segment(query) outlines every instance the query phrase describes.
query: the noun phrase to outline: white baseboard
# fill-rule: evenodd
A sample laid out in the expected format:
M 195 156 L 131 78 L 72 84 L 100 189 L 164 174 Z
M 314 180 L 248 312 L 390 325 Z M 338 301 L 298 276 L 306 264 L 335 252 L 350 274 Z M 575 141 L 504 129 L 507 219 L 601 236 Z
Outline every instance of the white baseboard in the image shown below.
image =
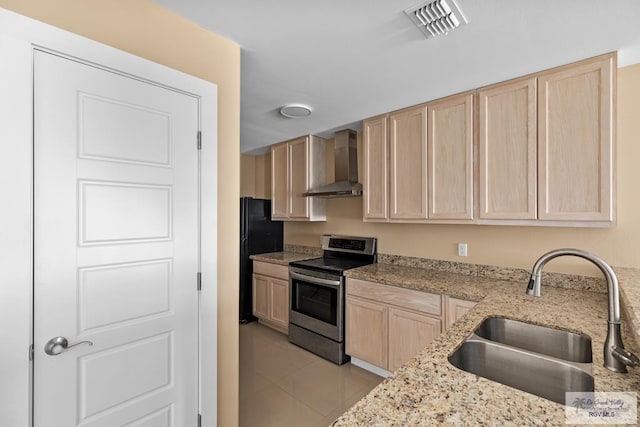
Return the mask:
M 386 378 L 390 376 L 392 373 L 367 362 L 351 356 L 351 362 L 352 364 L 382 377 Z

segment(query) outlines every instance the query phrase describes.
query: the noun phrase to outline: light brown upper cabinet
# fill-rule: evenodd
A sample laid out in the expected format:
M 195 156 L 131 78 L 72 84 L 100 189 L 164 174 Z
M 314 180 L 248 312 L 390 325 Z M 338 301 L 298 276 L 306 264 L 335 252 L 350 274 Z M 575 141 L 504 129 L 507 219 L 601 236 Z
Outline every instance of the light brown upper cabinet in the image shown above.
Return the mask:
M 325 200 L 317 197 L 304 197 L 302 194 L 324 183 L 326 174 L 325 169 L 326 156 L 324 139 L 310 135 L 273 145 L 271 149 L 272 169 L 272 219 L 277 220 L 306 221 L 326 221 L 325 206 Z
M 389 154 L 388 139 L 387 116 L 383 115 L 363 121 L 363 189 L 363 218 L 370 221 L 381 220 L 386 220 L 388 217 L 388 170 Z
M 284 219 L 288 218 L 289 208 L 289 186 L 288 182 L 289 168 L 289 145 L 286 143 L 275 145 L 271 147 L 271 170 L 272 178 L 271 180 L 272 188 L 271 192 L 272 196 L 272 219 Z
M 470 222 L 473 217 L 473 93 L 470 92 L 365 120 L 363 124 L 364 134 L 363 149 L 364 181 L 363 220 L 368 221 L 416 222 Z
M 615 224 L 615 97 L 617 66 L 615 52 L 546 71 L 364 120 L 363 161 L 363 221 L 446 223 L 464 223 L 585 227 L 607 227 Z M 479 122 L 477 128 L 477 147 L 473 147 L 476 115 Z M 474 171 L 474 152 L 479 157 Z M 474 110 L 474 93 L 477 93 L 477 106 Z
M 478 90 L 479 124 L 478 128 L 479 176 L 479 222 L 531 225 L 590 226 L 610 226 L 615 220 L 614 156 L 615 152 L 614 113 L 616 58 L 615 53 L 589 59 L 523 78 L 491 86 Z
M 614 180 L 613 176 L 614 154 L 614 105 L 615 75 L 617 70 L 615 53 L 591 59 L 540 75 L 538 79 L 538 184 L 539 220 L 588 221 L 614 221 Z
M 389 218 L 393 220 L 427 220 L 427 106 L 419 106 L 395 113 L 389 114 L 389 145 L 390 149 L 389 186 Z
M 428 136 L 427 140 L 428 176 L 428 218 L 432 220 L 473 220 L 473 93 L 469 92 L 432 102 L 427 105 L 428 118 L 427 122 Z
M 533 220 L 537 219 L 536 192 L 537 142 L 536 119 L 536 78 L 533 77 L 510 82 L 498 84 L 478 91 L 479 117 L 479 219 L 522 219 Z

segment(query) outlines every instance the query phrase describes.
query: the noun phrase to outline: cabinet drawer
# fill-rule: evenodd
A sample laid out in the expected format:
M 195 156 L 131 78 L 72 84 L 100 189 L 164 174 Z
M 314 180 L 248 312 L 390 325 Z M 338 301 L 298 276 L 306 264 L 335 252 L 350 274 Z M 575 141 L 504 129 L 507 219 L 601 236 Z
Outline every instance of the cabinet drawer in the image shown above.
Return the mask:
M 442 296 L 437 294 L 396 287 L 355 279 L 348 278 L 346 288 L 347 294 L 381 302 L 413 310 L 438 316 L 442 315 Z
M 258 261 L 254 261 L 253 266 L 253 271 L 254 273 L 276 278 L 288 281 L 289 277 L 289 270 L 287 266 Z

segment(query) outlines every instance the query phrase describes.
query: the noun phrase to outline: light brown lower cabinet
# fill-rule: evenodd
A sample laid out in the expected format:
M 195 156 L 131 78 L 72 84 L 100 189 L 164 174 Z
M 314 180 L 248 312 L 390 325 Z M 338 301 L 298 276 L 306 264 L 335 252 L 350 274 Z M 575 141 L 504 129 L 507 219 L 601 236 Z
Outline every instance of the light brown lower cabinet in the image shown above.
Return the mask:
M 281 266 L 262 262 L 254 261 L 254 273 L 252 279 L 253 305 L 252 309 L 253 315 L 259 318 L 261 323 L 265 324 L 282 332 L 287 333 L 289 320 L 289 293 L 288 270 L 287 266 Z
M 442 324 L 441 320 L 425 315 L 403 310 L 393 308 L 389 308 L 388 370 L 393 372 L 405 363 L 419 352 L 441 333 L 442 329 Z
M 387 370 L 387 365 L 388 355 L 387 351 L 388 337 L 388 309 L 385 305 L 363 300 L 349 295 L 346 299 L 346 324 L 345 328 L 346 338 L 346 353 L 352 356 Z
M 346 354 L 387 371 L 395 371 L 423 349 L 441 333 L 475 306 L 475 302 L 420 291 L 381 284 L 357 279 L 347 278 L 346 285 Z
M 288 329 L 289 317 L 289 283 L 290 282 L 278 279 L 271 279 L 269 292 L 269 318 L 271 322 L 285 329 Z
M 442 332 L 442 297 L 439 295 L 347 278 L 346 313 L 346 352 L 351 356 L 388 371 L 393 371 L 408 361 Z
M 470 301 L 449 297 L 446 297 L 446 328 L 448 328 L 452 325 L 474 307 L 477 303 Z
M 268 319 L 269 313 L 269 278 L 261 275 L 254 274 L 252 280 L 252 289 L 253 297 L 252 302 L 253 306 L 252 309 L 253 315 L 261 319 Z

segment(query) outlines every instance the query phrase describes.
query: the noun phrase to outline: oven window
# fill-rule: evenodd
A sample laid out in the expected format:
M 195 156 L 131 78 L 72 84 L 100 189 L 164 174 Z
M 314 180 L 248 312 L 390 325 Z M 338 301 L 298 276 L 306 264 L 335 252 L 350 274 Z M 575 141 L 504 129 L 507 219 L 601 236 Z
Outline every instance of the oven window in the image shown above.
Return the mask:
M 333 325 L 337 325 L 337 309 L 338 289 L 314 284 L 298 280 L 293 280 L 292 293 L 292 310 L 308 316 Z

